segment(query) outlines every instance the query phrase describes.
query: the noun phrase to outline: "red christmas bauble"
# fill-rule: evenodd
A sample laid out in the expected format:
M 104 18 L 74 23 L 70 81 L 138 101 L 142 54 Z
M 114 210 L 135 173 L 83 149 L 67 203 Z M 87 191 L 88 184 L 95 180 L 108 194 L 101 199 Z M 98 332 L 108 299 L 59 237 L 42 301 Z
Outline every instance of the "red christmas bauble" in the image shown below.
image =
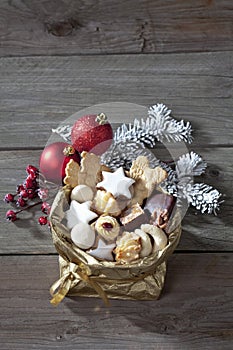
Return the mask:
M 62 182 L 65 176 L 65 169 L 68 162 L 72 159 L 80 164 L 80 156 L 78 152 L 72 146 L 67 143 L 61 142 L 55 142 L 45 147 L 40 157 L 40 171 L 45 178 L 49 181 L 57 184 L 62 185 Z
M 113 131 L 111 126 L 107 119 L 106 115 L 102 113 L 98 115 L 86 115 L 78 119 L 75 123 L 72 128 L 71 134 L 71 138 L 72 144 L 77 151 L 81 153 L 83 151 L 91 152 L 100 155 L 104 153 L 110 146 L 112 142 L 113 136 Z

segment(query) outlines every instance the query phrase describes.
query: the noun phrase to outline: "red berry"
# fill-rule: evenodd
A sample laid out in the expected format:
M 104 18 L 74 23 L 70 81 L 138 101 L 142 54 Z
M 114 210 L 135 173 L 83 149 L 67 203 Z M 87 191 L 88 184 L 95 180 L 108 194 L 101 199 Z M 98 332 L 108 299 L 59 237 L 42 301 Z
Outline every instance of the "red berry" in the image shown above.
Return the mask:
M 47 217 L 43 216 L 39 217 L 38 221 L 40 225 L 46 225 L 48 222 Z
M 16 186 L 16 191 L 18 194 L 26 188 L 23 187 L 25 186 L 21 184 Z
M 5 202 L 9 203 L 14 201 L 14 195 L 10 193 L 6 194 L 4 198 Z
M 36 197 L 37 197 L 37 192 L 33 189 L 27 189 L 28 199 L 32 199 Z
M 19 195 L 21 195 L 19 196 L 25 199 L 28 199 L 28 194 L 27 190 L 22 190 Z
M 16 203 L 17 206 L 20 207 L 24 207 L 26 205 L 26 201 L 21 197 L 19 197 Z
M 44 202 L 43 202 L 41 206 L 41 211 L 46 214 L 49 214 L 51 209 L 50 205 L 48 204 L 50 203 Z
M 37 176 L 35 173 L 31 172 L 28 176 L 27 179 L 36 180 Z
M 6 215 L 6 219 L 9 221 L 13 221 L 12 222 L 16 220 L 17 220 L 16 212 L 12 210 L 8 210 L 10 211 L 7 211 Z
M 26 189 L 36 189 L 38 186 L 36 181 L 34 181 L 36 180 L 32 178 L 30 174 L 26 179 L 24 185 Z
M 33 175 L 37 176 L 39 173 L 38 167 L 37 169 L 36 167 L 32 165 L 28 165 L 26 169 L 26 171 L 29 175 Z
M 71 135 L 72 144 L 77 151 L 81 153 L 83 151 L 92 152 L 98 155 L 103 154 L 110 146 L 112 142 L 113 137 L 113 133 L 111 125 L 107 121 L 106 116 L 102 113 L 98 115 L 86 115 L 78 119 L 72 128 Z

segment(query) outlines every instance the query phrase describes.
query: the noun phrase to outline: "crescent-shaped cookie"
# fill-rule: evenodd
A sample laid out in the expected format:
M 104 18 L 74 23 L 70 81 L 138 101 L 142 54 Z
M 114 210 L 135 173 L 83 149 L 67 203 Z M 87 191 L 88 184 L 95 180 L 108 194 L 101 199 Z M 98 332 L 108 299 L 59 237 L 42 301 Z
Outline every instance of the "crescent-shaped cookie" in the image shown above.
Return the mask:
M 153 225 L 148 224 L 144 224 L 142 225 L 141 226 L 141 230 L 151 235 L 154 241 L 153 248 L 153 253 L 157 251 L 159 251 L 165 248 L 167 244 L 167 237 L 163 230 Z
M 134 231 L 141 239 L 141 244 L 142 248 L 140 252 L 140 256 L 141 258 L 146 257 L 150 255 L 152 251 L 152 245 L 151 240 L 148 234 L 141 230 L 142 229 L 137 229 Z

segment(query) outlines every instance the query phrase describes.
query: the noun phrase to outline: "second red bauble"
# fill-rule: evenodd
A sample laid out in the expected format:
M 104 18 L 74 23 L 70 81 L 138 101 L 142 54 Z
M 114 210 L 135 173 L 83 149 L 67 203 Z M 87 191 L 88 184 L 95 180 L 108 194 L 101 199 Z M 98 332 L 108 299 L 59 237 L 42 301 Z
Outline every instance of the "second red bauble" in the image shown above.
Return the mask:
M 112 142 L 113 137 L 113 133 L 112 128 L 110 124 L 107 120 L 107 117 L 102 112 L 98 115 L 86 115 L 78 119 L 75 123 L 72 128 L 71 134 L 71 138 L 72 144 L 77 151 L 81 153 L 83 151 L 91 152 L 100 155 L 104 153 L 110 146 Z
M 61 185 L 63 180 L 65 176 L 65 169 L 68 162 L 72 159 L 78 163 L 80 162 L 80 155 L 72 146 L 67 143 L 61 142 L 55 142 L 45 147 L 40 157 L 40 171 L 42 175 L 47 180 L 54 183 Z

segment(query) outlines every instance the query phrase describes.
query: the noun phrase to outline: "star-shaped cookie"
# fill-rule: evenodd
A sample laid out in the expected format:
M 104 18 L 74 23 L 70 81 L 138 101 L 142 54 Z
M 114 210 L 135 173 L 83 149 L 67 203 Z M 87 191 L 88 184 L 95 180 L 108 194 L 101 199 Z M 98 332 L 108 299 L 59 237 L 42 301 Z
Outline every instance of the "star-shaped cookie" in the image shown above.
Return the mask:
M 110 261 L 113 261 L 113 257 L 112 252 L 116 245 L 115 243 L 107 244 L 101 239 L 99 239 L 97 248 L 92 250 L 88 251 L 89 254 L 98 259 Z
M 83 203 L 78 203 L 77 201 L 73 200 L 72 199 L 70 206 L 70 208 L 67 212 L 66 210 L 67 227 L 70 229 L 74 227 L 77 224 L 81 222 L 84 223 L 88 223 L 92 220 L 96 218 L 98 215 L 90 210 L 91 202 L 92 201 L 87 201 Z
M 99 188 L 104 188 L 106 191 L 111 193 L 115 198 L 121 195 L 129 199 L 131 199 L 131 194 L 129 188 L 135 181 L 135 180 L 125 176 L 124 171 L 122 167 L 120 167 L 113 173 L 108 172 L 104 171 L 102 172 L 103 176 L 103 181 L 97 184 L 98 189 Z

